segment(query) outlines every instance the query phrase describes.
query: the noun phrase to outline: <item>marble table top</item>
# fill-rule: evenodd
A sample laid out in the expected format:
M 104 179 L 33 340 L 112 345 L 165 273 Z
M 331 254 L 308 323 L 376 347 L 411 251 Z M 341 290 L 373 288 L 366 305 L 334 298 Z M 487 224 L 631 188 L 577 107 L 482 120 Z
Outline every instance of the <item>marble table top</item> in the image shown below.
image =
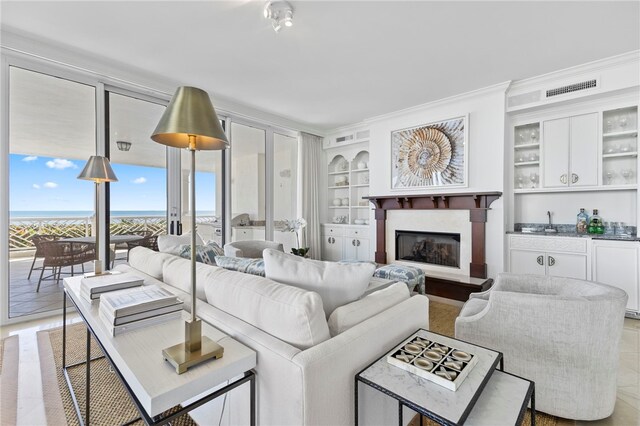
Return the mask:
M 356 376 L 358 380 L 362 381 L 385 393 L 390 394 L 407 406 L 429 417 L 443 420 L 448 423 L 460 424 L 466 419 L 502 357 L 501 353 L 422 329 L 417 332 L 418 336 L 456 348 L 472 354 L 477 357 L 478 361 L 459 388 L 453 391 L 388 363 L 386 357 L 396 349 L 394 348 Z

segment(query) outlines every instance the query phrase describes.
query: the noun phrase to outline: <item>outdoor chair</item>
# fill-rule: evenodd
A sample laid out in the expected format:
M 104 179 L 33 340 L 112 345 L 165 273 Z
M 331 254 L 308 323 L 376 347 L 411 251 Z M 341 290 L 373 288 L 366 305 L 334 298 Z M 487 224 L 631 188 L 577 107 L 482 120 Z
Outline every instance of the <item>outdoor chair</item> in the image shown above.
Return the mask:
M 132 248 L 140 246 L 148 248 L 155 251 L 159 251 L 157 242 L 158 236 L 156 235 L 149 235 L 142 238 L 142 239 L 127 243 L 127 249 L 128 247 L 127 256 L 127 262 L 129 259 L 129 252 Z M 149 231 L 145 231 L 147 232 L 152 233 Z
M 32 235 L 31 240 L 35 248 L 34 256 L 30 271 L 28 275 L 29 280 L 34 269 L 39 271 L 43 267 L 34 267 L 36 260 L 44 257 L 44 251 L 40 243 L 47 241 L 55 241 L 61 237 L 57 235 L 45 234 L 37 234 L 33 236 Z
M 81 265 L 84 274 L 84 263 L 95 260 L 96 256 L 95 243 L 90 243 L 55 241 L 41 242 L 44 254 L 43 264 L 36 291 L 38 292 L 42 281 L 48 279 L 55 279 L 57 284 L 59 283 L 62 270 L 63 267 L 71 267 L 70 275 L 74 275 L 74 265 Z M 44 272 L 47 267 L 51 269 L 52 275 L 44 277 Z

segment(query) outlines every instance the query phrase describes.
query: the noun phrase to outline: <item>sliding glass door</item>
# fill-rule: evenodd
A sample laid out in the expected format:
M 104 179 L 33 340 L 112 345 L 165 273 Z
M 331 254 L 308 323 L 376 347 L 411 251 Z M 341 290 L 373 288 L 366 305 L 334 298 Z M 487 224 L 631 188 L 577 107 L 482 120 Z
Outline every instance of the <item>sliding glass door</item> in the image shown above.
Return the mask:
M 62 308 L 62 288 L 57 279 L 70 272 L 90 271 L 93 263 L 87 262 L 61 268 L 65 261 L 55 246 L 45 242 L 90 236 L 95 228 L 93 212 L 94 187 L 92 183 L 75 179 L 89 157 L 96 153 L 96 89 L 92 86 L 12 66 L 9 70 L 9 234 L 8 242 L 9 262 L 8 317 L 13 318 L 44 313 Z M 57 248 L 68 248 L 71 243 L 61 243 Z

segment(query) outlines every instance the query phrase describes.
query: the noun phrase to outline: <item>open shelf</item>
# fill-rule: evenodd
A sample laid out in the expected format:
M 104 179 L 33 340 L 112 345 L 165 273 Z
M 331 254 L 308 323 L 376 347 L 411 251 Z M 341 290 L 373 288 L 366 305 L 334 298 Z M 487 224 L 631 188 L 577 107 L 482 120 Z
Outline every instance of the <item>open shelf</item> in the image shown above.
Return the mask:
M 522 166 L 526 166 L 539 165 L 539 161 L 528 161 L 524 162 L 514 163 L 514 166 L 517 167 Z
M 630 130 L 626 131 L 620 131 L 616 132 L 604 133 L 603 136 L 605 138 L 630 137 L 637 137 L 638 131 L 636 130 Z
M 341 171 L 329 172 L 328 175 L 342 175 L 347 174 L 350 172 L 347 170 L 343 171 Z
M 349 185 L 340 185 L 338 186 L 329 186 L 328 189 L 349 189 Z
M 617 153 L 603 154 L 602 157 L 606 159 L 607 158 L 635 157 L 639 154 L 638 153 L 634 151 L 635 152 L 627 152 Z
M 538 143 L 528 143 L 524 144 L 515 145 L 514 148 L 514 149 L 518 150 L 519 149 L 526 149 L 537 148 L 541 145 Z

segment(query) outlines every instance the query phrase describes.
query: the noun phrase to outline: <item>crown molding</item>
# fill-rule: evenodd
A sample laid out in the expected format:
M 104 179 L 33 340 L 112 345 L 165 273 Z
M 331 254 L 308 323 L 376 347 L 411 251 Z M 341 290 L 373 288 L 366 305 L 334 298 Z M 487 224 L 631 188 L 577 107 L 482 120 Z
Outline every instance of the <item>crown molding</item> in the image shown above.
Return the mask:
M 548 84 L 557 82 L 559 80 L 568 79 L 578 75 L 596 73 L 604 70 L 640 62 L 640 50 L 635 50 L 618 55 L 555 71 L 525 79 L 514 81 L 509 89 L 509 94 L 516 94 L 519 92 L 525 92 Z
M 391 119 L 425 110 L 439 107 L 477 98 L 491 94 L 500 93 L 505 94 L 512 81 L 506 81 L 501 83 L 496 84 L 482 88 L 448 97 L 384 114 L 367 118 L 358 123 L 337 127 L 325 133 L 330 134 L 334 134 L 352 130 L 355 128 L 364 127 L 376 122 Z

